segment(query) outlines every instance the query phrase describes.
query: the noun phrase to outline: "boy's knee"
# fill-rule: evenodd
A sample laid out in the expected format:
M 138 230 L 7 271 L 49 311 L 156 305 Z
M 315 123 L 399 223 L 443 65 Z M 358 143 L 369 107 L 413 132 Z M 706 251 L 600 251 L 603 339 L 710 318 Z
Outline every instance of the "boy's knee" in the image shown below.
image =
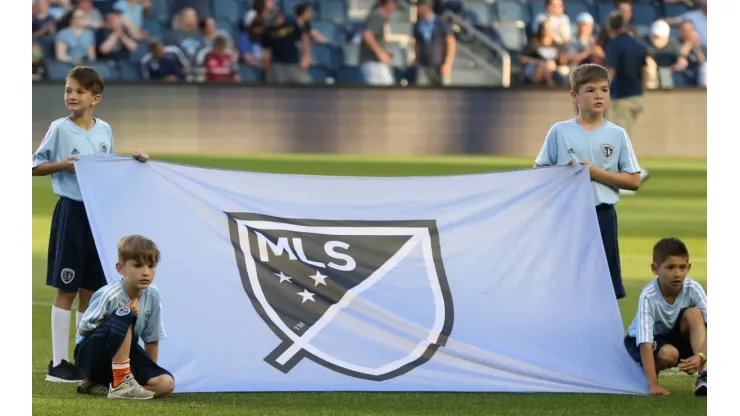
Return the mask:
M 703 322 L 703 315 L 700 309 L 695 307 L 691 307 L 686 309 L 685 309 L 682 316 L 682 320 L 686 321 L 688 323 L 692 323 Z
M 167 374 L 163 374 L 152 379 L 147 383 L 151 388 L 150 390 L 154 391 L 157 397 L 165 397 L 170 395 L 174 392 L 175 386 L 175 382 L 174 378 Z
M 669 368 L 673 367 L 678 364 L 679 358 L 679 352 L 674 346 L 670 345 L 665 345 L 659 350 L 657 358 L 661 363 L 663 368 Z

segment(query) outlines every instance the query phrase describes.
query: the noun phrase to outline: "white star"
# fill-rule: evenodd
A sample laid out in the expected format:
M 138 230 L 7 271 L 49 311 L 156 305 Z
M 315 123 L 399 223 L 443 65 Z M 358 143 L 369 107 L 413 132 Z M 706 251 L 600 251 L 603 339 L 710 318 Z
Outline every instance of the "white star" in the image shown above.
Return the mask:
M 315 294 L 308 291 L 304 287 L 304 291 L 302 292 L 296 293 L 303 298 L 301 303 L 305 303 L 307 300 L 311 300 L 313 302 L 315 302 L 314 298 L 313 298 Z
M 325 281 L 325 279 L 329 276 L 323 275 L 318 271 L 317 270 L 316 274 L 308 277 L 312 278 L 315 282 L 315 286 L 317 286 L 320 284 L 327 285 Z
M 291 282 L 292 277 L 291 277 L 284 275 L 282 271 L 279 273 L 273 273 L 277 276 L 280 277 L 280 282 L 278 283 L 281 283 L 285 281 L 292 284 L 292 280 Z

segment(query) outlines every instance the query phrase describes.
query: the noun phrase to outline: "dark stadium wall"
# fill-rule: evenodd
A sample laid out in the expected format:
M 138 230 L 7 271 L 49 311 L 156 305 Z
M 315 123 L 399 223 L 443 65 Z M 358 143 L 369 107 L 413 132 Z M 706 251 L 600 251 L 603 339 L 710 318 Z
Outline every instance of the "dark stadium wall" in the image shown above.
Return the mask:
M 444 89 L 302 88 L 247 87 L 236 86 L 108 84 L 97 115 L 112 124 L 118 151 L 124 152 L 141 147 L 151 153 L 205 153 L 209 154 L 278 153 L 334 153 L 380 155 L 487 154 L 535 157 L 552 122 L 572 117 L 573 113 L 567 92 L 562 90 Z M 645 109 L 632 136 L 635 149 L 641 157 L 706 157 L 707 132 L 706 91 L 692 90 L 650 91 L 646 96 Z M 65 115 L 62 96 L 63 86 L 57 83 L 33 83 L 33 151 L 39 145 L 51 121 Z

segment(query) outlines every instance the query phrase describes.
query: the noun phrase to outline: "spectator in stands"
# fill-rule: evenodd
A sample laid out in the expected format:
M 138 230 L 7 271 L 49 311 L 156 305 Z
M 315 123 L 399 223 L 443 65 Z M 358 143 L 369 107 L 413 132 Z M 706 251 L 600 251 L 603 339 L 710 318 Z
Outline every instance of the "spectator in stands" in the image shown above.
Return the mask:
M 274 23 L 274 19 L 278 10 L 276 9 L 274 0 L 254 0 L 254 3 L 251 9 L 246 12 L 243 21 L 245 27 L 250 27 L 255 18 L 260 17 L 264 25 L 268 26 Z
M 89 29 L 85 27 L 86 19 L 86 15 L 84 11 L 80 9 L 73 10 L 71 18 L 71 25 L 58 33 L 56 38 L 55 49 L 56 60 L 62 62 L 78 65 L 82 64 L 85 60 L 91 62 L 96 60 L 95 39 L 94 33 Z
M 104 24 L 104 20 L 102 14 L 93 5 L 92 0 L 77 0 L 77 8 L 85 12 L 85 25 L 88 29 L 95 30 L 102 28 Z
M 396 0 L 378 0 L 373 10 L 366 19 L 362 32 L 359 61 L 363 75 L 367 84 L 374 85 L 390 85 L 394 84 L 394 78 L 391 69 L 390 64 L 392 57 L 385 49 L 387 35 L 390 31 L 389 26 L 389 19 L 391 14 L 396 8 Z
M 206 17 L 210 16 L 210 12 L 209 7 L 208 0 L 172 0 L 172 15 L 178 15 L 183 11 L 187 9 L 191 9 L 195 11 L 196 15 L 202 17 Z
M 645 73 L 646 80 L 645 84 L 647 88 L 652 89 L 658 88 L 660 86 L 658 72 L 660 68 L 671 68 L 675 71 L 680 72 L 684 71 L 688 66 L 688 59 L 681 57 L 681 48 L 678 43 L 670 39 L 670 27 L 668 23 L 663 20 L 657 20 L 652 24 L 648 38 L 646 39 L 647 53 Z
M 683 20 L 679 26 L 679 40 L 681 44 L 681 52 L 682 56 L 686 57 L 689 62 L 691 67 L 695 67 L 698 72 L 697 77 L 697 81 L 698 85 L 706 87 L 706 67 L 707 63 L 706 52 L 706 47 L 701 46 L 701 39 L 691 20 Z
M 44 59 L 43 51 L 39 44 L 33 43 L 32 46 L 32 80 L 37 81 L 46 78 L 46 70 L 44 64 L 43 57 Z
M 124 25 L 123 18 L 120 13 L 116 11 L 112 11 L 105 16 L 105 27 L 100 30 L 96 33 L 96 39 L 98 55 L 101 60 L 116 62 L 123 59 L 128 59 L 130 53 L 134 52 L 138 49 L 138 45 L 136 41 L 127 30 Z
M 554 38 L 555 34 L 553 28 L 548 20 L 543 20 L 540 24 L 536 35 L 532 38 L 522 54 L 520 59 L 524 66 L 523 73 L 526 80 L 531 83 L 552 86 L 562 83 L 563 80 L 558 76 L 558 66 L 567 64 L 568 60 L 568 56 L 563 45 L 557 44 Z
M 219 29 L 216 25 L 216 21 L 211 17 L 207 17 L 200 20 L 199 25 L 200 30 L 205 43 L 205 46 L 209 48 L 213 47 L 213 43 L 216 38 L 220 36 L 225 39 L 229 48 L 233 48 L 234 43 L 232 38 L 230 34 L 226 31 Z
M 113 8 L 121 13 L 123 19 L 123 23 L 127 31 L 136 39 L 143 39 L 148 35 L 143 29 L 144 16 L 149 14 L 151 11 L 151 0 L 119 0 L 114 4 Z
M 261 68 L 264 68 L 264 63 L 261 43 L 261 39 L 264 27 L 262 19 L 263 18 L 257 17 L 252 22 L 250 26 L 245 28 L 243 22 L 239 23 L 242 29 L 239 41 L 239 53 L 243 62 L 249 65 Z
M 647 52 L 645 44 L 628 33 L 626 18 L 620 12 L 616 11 L 610 14 L 607 20 L 608 24 L 606 28 L 610 33 L 610 40 L 607 45 L 606 54 L 604 63 L 612 79 L 611 96 L 612 101 L 608 111 L 608 119 L 626 130 L 629 136 L 632 137 L 632 129 L 638 118 L 644 109 L 643 91 L 644 75 L 644 69 L 647 62 Z
M 694 30 L 698 33 L 701 47 L 706 51 L 707 45 L 707 0 L 697 0 L 698 9 L 688 11 L 675 18 L 667 19 L 668 23 L 675 24 L 688 20 L 693 24 Z
M 288 17 L 282 12 L 278 12 L 273 25 L 269 25 L 263 32 L 262 44 L 265 74 L 265 81 L 283 84 L 287 83 L 294 84 L 306 84 L 311 82 L 311 77 L 307 71 L 310 64 L 310 43 L 308 34 L 302 32 L 296 21 Z M 299 42 L 302 46 L 300 51 L 297 45 Z
M 199 25 L 198 16 L 194 8 L 188 8 L 180 11 L 175 18 L 174 30 L 168 33 L 165 43 L 169 45 L 174 45 L 180 48 L 190 62 L 194 62 L 196 56 L 199 51 L 204 48 L 206 44 L 205 40 L 199 30 Z
M 37 0 L 33 5 L 32 36 L 34 38 L 54 35 L 56 32 L 56 20 L 49 14 L 49 0 Z
M 104 16 L 114 10 L 114 5 L 119 0 L 93 0 L 93 6 L 100 11 L 100 13 Z
M 172 82 L 185 81 L 189 66 L 188 61 L 181 50 L 175 46 L 166 46 L 157 40 L 152 40 L 149 45 L 149 53 L 143 57 L 141 61 L 142 71 L 142 77 L 149 80 Z
M 588 63 L 601 64 L 604 56 L 604 51 L 597 44 L 597 40 L 594 34 L 594 19 L 588 12 L 582 12 L 577 16 L 576 20 L 578 27 L 578 32 L 576 38 L 570 40 L 566 45 L 566 49 L 569 56 L 568 59 L 569 66 L 571 70 L 580 65 Z
M 230 49 L 226 38 L 219 35 L 214 38 L 211 50 L 205 55 L 204 64 L 207 82 L 234 82 L 239 80 L 238 66 Z
M 615 1 L 617 8 L 611 13 L 620 13 L 623 17 L 625 21 L 626 32 L 632 36 L 637 37 L 637 30 L 631 23 L 633 14 L 632 11 L 632 0 L 617 0 Z M 605 51 L 606 45 L 610 39 L 609 31 L 606 29 L 608 26 L 608 16 L 606 21 L 603 24 L 603 28 L 598 38 L 597 43 L 602 50 Z
M 49 13 L 54 19 L 59 20 L 69 12 L 71 8 L 71 0 L 49 0 Z
M 295 14 L 298 25 L 301 27 L 303 32 L 308 34 L 311 40 L 317 43 L 324 44 L 329 41 L 318 31 L 311 26 L 311 20 L 313 16 L 312 10 L 312 6 L 310 2 L 302 2 L 295 6 Z
M 571 39 L 571 28 L 569 18 L 565 11 L 563 0 L 545 0 L 546 14 L 539 14 L 533 21 L 532 31 L 536 33 L 539 29 L 542 21 L 548 21 L 553 31 L 553 38 L 557 44 L 565 44 Z
M 431 0 L 418 0 L 418 18 L 413 28 L 413 34 L 415 41 L 415 49 L 417 77 L 417 85 L 449 85 L 456 47 L 456 41 L 451 29 L 443 19 L 437 18 L 432 8 Z

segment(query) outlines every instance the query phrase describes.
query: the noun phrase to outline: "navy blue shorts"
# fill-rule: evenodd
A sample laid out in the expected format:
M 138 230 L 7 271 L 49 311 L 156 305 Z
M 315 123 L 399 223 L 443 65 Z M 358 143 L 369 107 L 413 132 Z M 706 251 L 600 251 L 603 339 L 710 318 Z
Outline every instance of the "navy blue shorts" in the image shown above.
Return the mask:
M 655 334 L 652 346 L 654 358 L 656 361 L 659 352 L 662 347 L 666 345 L 670 345 L 676 348 L 679 353 L 679 359 L 686 359 L 692 357 L 694 354 L 690 344 L 690 339 L 686 337 L 681 333 L 680 324 L 683 314 L 686 308 L 680 311 L 676 324 L 669 333 L 663 334 Z M 627 335 L 624 339 L 624 343 L 631 357 L 637 362 L 641 364 L 640 346 L 636 344 L 636 338 Z
M 94 292 L 107 284 L 83 203 L 62 196 L 57 203 L 52 216 L 47 263 L 47 285 L 51 286 L 66 292 L 77 292 L 80 287 Z
M 84 377 L 96 383 L 107 385 L 113 381 L 112 368 L 112 359 L 125 339 L 129 326 L 135 325 L 136 317 L 128 308 L 120 308 L 113 312 L 84 340 L 76 346 L 74 352 L 75 362 Z M 150 379 L 165 374 L 172 377 L 172 374 L 152 361 L 137 339 L 133 339 L 129 356 L 131 372 L 138 383 L 143 386 L 147 384 Z
M 617 215 L 613 205 L 605 204 L 596 206 L 597 216 L 604 248 L 616 298 L 621 299 L 626 297 L 626 292 L 623 285 L 621 270 L 621 263 L 619 251 Z

